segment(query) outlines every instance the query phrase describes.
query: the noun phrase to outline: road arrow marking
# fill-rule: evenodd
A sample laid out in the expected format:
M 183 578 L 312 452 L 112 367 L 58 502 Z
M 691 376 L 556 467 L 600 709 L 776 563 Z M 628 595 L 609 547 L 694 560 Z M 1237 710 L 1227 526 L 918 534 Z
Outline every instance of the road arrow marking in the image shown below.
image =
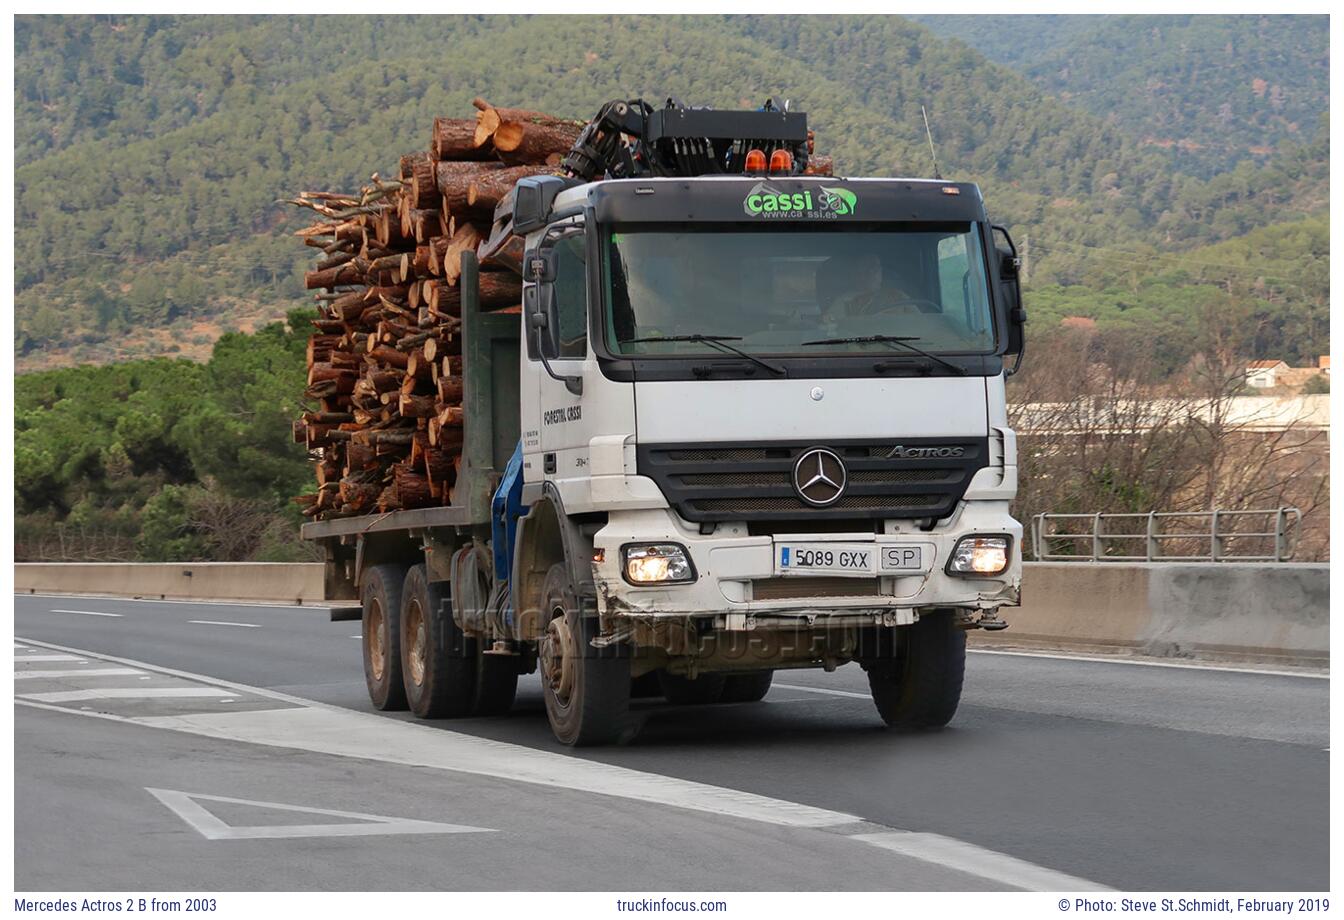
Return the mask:
M 146 790 L 208 840 L 362 836 L 398 834 L 437 834 L 495 832 L 493 829 L 291 805 L 146 787 Z M 274 810 L 318 815 L 367 822 L 360 824 L 348 823 L 297 825 L 230 826 L 199 804 L 197 800 L 252 806 Z

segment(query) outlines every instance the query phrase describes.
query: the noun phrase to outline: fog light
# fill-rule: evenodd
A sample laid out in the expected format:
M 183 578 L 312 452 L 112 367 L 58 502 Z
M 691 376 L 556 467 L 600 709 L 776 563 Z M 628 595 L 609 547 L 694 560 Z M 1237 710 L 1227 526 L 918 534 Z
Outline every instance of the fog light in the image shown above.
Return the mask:
M 676 544 L 627 545 L 622 551 L 624 556 L 623 569 L 627 581 L 633 584 L 670 583 L 681 583 L 694 581 L 696 576 L 685 548 Z
M 993 576 L 1001 574 L 1007 569 L 1010 560 L 1011 538 L 1007 536 L 968 536 L 960 539 L 954 549 L 946 569 L 947 574 L 965 576 Z

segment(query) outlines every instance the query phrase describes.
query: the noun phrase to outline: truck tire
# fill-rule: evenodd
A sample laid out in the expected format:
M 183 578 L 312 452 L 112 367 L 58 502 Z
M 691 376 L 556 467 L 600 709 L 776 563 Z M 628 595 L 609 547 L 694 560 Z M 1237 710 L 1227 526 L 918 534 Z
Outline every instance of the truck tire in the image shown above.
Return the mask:
M 473 639 L 470 644 L 474 647 L 476 666 L 474 697 L 472 714 L 478 716 L 499 716 L 509 712 L 515 700 L 518 680 L 517 656 L 485 654 L 486 642 L 482 639 Z
M 951 721 L 958 707 L 963 683 L 966 649 L 965 631 L 958 627 L 950 609 L 923 614 L 915 625 L 905 628 L 897 640 L 895 658 L 866 663 L 870 690 L 878 711 L 889 727 L 908 731 L 942 728 Z
M 400 644 L 400 615 L 405 569 L 399 565 L 385 564 L 371 567 L 364 572 L 361 585 L 363 663 L 369 697 L 375 709 L 386 711 L 399 711 L 408 708 L 403 686 Z
M 723 703 L 747 703 L 761 701 L 767 694 L 771 686 L 774 672 L 770 670 L 743 674 L 735 674 L 727 676 L 720 699 Z
M 664 697 L 671 703 L 678 705 L 701 705 L 719 702 L 726 683 L 726 676 L 722 674 L 702 674 L 693 679 L 682 676 L 670 674 L 664 670 L 659 670 L 658 675 Z
M 596 617 L 583 617 L 565 563 L 555 563 L 549 570 L 543 583 L 542 597 L 549 620 L 546 632 L 539 644 L 539 665 L 547 714 L 554 735 L 561 743 L 574 746 L 598 745 L 623 740 L 634 733 L 629 713 L 631 681 L 629 659 L 617 656 L 615 649 L 598 650 L 590 645 L 598 626 Z
M 429 582 L 425 564 L 416 564 L 407 572 L 402 593 L 401 622 L 401 651 L 403 680 L 407 704 L 415 715 L 423 719 L 466 716 L 471 713 L 475 688 L 476 666 L 474 650 L 468 648 L 466 637 L 454 621 L 446 582 Z

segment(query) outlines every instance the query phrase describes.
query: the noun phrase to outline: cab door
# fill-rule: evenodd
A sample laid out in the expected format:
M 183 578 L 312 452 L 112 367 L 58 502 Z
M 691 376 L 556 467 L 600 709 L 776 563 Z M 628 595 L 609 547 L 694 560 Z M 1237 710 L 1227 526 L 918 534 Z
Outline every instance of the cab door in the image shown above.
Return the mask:
M 584 398 L 581 385 L 568 385 L 555 377 L 583 380 L 588 353 L 587 253 L 584 229 L 581 223 L 549 228 L 529 251 L 527 259 L 546 268 L 530 273 L 524 292 L 524 330 L 527 337 L 524 402 L 534 400 L 535 411 L 527 413 L 533 424 L 524 426 L 524 477 L 527 482 L 585 477 L 589 438 L 583 422 Z M 535 312 L 545 313 L 545 328 L 537 328 L 531 321 Z

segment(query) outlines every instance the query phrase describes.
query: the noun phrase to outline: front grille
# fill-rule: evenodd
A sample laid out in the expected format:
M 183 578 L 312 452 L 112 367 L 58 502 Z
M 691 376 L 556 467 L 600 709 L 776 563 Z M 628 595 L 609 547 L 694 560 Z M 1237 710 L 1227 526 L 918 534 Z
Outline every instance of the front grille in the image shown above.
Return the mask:
M 638 472 L 655 480 L 668 500 L 685 519 L 695 522 L 804 520 L 940 519 L 950 514 L 976 472 L 987 464 L 987 438 L 890 439 L 880 441 L 841 441 L 837 442 L 679 445 L 675 444 L 637 445 Z M 802 500 L 794 487 L 794 465 L 802 453 L 815 447 L 825 447 L 840 457 L 846 468 L 846 488 L 840 499 L 820 508 Z M 890 457 L 896 443 L 909 447 L 960 447 L 960 457 Z
M 821 577 L 802 576 L 753 580 L 753 599 L 758 600 L 774 600 L 831 597 L 875 597 L 881 595 L 880 580 L 876 578 Z
M 925 513 L 901 515 L 906 516 L 922 517 L 946 504 L 947 495 L 935 493 L 927 495 L 845 495 L 824 510 L 869 512 L 886 510 L 899 511 L 921 511 Z M 738 498 L 708 499 L 693 499 L 688 502 L 690 506 L 701 512 L 732 515 L 737 514 L 745 515 L 760 512 L 796 515 L 804 512 L 821 510 L 795 497 L 761 497 L 745 496 Z

